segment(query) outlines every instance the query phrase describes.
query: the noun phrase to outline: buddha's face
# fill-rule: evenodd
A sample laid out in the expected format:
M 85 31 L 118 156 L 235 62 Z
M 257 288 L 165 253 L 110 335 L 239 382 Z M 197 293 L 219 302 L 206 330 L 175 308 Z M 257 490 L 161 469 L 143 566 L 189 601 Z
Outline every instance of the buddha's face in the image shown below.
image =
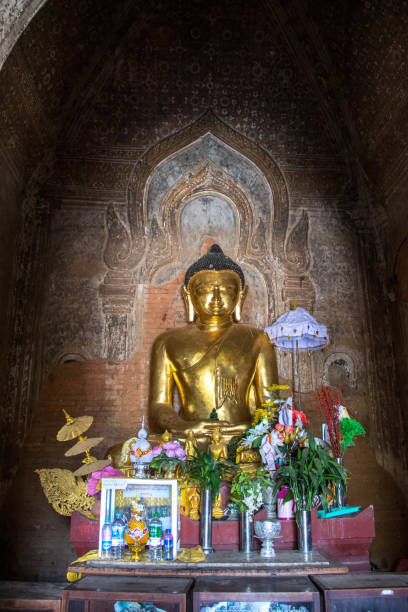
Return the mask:
M 197 273 L 191 278 L 188 286 L 188 290 L 193 307 L 198 319 L 202 321 L 209 318 L 220 317 L 230 317 L 234 311 L 240 298 L 241 290 L 241 282 L 239 277 L 235 272 L 230 270 L 216 271 L 209 271 L 205 270 Z

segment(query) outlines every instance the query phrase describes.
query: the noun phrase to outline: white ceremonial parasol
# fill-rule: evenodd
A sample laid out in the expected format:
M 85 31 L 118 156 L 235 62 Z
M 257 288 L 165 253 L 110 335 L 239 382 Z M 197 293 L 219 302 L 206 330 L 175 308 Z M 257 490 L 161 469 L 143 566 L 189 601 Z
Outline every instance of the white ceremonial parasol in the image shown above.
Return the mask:
M 325 348 L 329 343 L 329 334 L 326 326 L 317 322 L 315 318 L 307 311 L 303 308 L 295 306 L 282 315 L 270 326 L 265 328 L 265 331 L 269 337 L 273 345 L 279 350 L 293 353 L 295 358 L 296 366 L 298 401 L 298 410 L 301 410 L 301 402 L 299 358 L 298 352 L 309 352 Z M 293 380 L 295 372 L 295 365 L 292 361 Z M 293 394 L 296 392 L 293 387 Z

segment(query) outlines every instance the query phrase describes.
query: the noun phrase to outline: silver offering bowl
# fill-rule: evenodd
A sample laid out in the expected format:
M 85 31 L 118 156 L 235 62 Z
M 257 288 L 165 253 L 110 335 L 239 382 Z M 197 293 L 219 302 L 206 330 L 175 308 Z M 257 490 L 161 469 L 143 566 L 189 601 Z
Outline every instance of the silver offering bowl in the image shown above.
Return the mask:
M 266 520 L 264 521 L 255 521 L 254 525 L 255 531 L 255 537 L 259 538 L 262 542 L 262 545 L 260 553 L 261 557 L 271 558 L 275 557 L 275 552 L 273 544 L 274 539 L 280 536 L 281 528 L 281 524 L 279 520 Z

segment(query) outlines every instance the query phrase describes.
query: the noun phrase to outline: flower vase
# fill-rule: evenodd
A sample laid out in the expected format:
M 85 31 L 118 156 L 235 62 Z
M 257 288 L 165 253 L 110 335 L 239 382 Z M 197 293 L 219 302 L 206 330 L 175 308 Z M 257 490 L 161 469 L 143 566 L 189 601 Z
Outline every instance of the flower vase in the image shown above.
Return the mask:
M 204 489 L 202 492 L 201 508 L 200 527 L 200 544 L 205 555 L 213 552 L 212 545 L 212 498 L 210 489 Z
M 298 545 L 299 551 L 304 553 L 308 553 L 312 552 L 312 529 L 311 510 L 301 510 L 296 513 L 297 518 L 298 536 Z
M 341 508 L 345 506 L 345 488 L 343 483 L 339 482 L 336 486 L 335 491 L 335 500 L 334 504 L 336 508 Z M 339 456 L 336 460 L 336 461 L 339 465 L 343 465 L 343 458 Z
M 246 553 L 250 553 L 254 550 L 253 543 L 253 513 L 248 511 L 240 511 L 240 524 L 239 547 L 239 551 Z

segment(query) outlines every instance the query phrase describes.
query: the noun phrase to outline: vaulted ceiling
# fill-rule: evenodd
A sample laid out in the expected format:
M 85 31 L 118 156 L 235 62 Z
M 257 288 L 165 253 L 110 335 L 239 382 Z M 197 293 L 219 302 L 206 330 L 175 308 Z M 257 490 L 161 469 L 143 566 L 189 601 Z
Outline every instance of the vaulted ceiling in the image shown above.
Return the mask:
M 150 145 L 195 119 L 209 108 L 229 124 L 257 141 L 275 155 L 338 154 L 350 169 L 351 180 L 355 180 L 356 167 L 367 180 L 373 191 L 359 202 L 375 201 L 375 216 L 384 205 L 395 251 L 405 236 L 407 217 L 403 197 L 408 185 L 407 57 L 408 41 L 408 8 L 404 0 L 345 0 L 338 2 L 265 0 L 252 4 L 228 0 L 213 3 L 197 0 L 112 1 L 108 0 L 48 0 L 39 10 L 39 2 L 15 3 L 20 12 L 13 12 L 10 1 L 3 1 L 5 20 L 9 20 L 9 38 L 19 33 L 18 24 L 34 15 L 8 56 L 0 75 L 0 134 L 1 173 L 20 188 L 14 190 L 16 201 L 21 200 L 21 189 L 36 170 L 39 181 L 46 180 L 59 152 L 78 151 L 104 156 L 104 147 L 116 148 L 119 156 L 134 160 Z M 2 199 L 11 200 L 3 188 Z

